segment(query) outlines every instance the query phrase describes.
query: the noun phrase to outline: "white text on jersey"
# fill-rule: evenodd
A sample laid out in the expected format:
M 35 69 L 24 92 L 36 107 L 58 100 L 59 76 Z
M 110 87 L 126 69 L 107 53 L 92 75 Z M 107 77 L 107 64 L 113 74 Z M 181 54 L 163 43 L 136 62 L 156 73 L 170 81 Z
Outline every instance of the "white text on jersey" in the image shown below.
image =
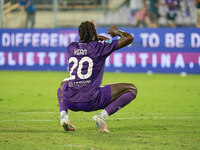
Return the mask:
M 75 49 L 74 51 L 74 55 L 87 55 L 87 49 Z

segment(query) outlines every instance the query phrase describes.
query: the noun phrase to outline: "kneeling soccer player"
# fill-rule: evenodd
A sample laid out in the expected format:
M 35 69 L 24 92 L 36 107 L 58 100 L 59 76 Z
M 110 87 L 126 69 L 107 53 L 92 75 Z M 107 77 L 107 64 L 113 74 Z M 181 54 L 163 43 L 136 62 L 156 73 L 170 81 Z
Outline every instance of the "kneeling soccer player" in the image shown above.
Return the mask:
M 105 63 L 106 59 L 112 52 L 128 45 L 133 42 L 133 36 L 126 32 L 119 30 L 116 26 L 111 26 L 108 32 L 112 37 L 119 36 L 120 38 L 111 42 L 105 42 L 105 40 L 110 40 L 106 37 L 102 36 L 98 36 L 94 25 L 90 22 L 86 21 L 81 23 L 79 27 L 79 32 L 80 38 L 79 42 L 74 42 L 69 45 L 67 49 L 69 68 L 70 77 L 62 82 L 57 92 L 60 111 L 60 121 L 65 130 L 75 130 L 75 126 L 70 122 L 68 114 L 68 109 L 75 111 L 84 111 L 88 112 L 103 109 L 103 110 L 92 118 L 92 119 L 96 124 L 100 132 L 109 132 L 106 125 L 106 119 L 111 115 L 129 103 L 136 98 L 137 92 L 137 88 L 133 84 L 125 83 L 119 83 L 107 85 L 103 87 L 100 87 L 102 81 L 104 70 Z

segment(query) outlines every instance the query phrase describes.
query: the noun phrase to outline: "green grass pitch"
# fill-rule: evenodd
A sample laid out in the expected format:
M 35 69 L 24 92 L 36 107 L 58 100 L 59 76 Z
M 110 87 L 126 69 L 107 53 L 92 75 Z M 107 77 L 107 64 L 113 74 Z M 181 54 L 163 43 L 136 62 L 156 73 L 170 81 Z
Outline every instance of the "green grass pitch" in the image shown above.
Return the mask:
M 75 132 L 65 132 L 60 125 L 59 118 L 59 111 L 56 94 L 57 89 L 61 81 L 69 75 L 64 72 L 41 72 L 7 71 L 0 71 L 0 150 L 40 150 L 44 149 L 53 150 L 79 149 L 96 150 L 111 150 L 115 149 L 124 150 L 142 150 L 146 149 L 159 150 L 195 150 L 200 149 L 200 75 L 189 75 L 183 78 L 179 75 L 167 74 L 155 74 L 151 75 L 141 74 L 115 73 L 104 73 L 103 85 L 114 83 L 127 82 L 135 84 L 138 88 L 138 96 L 133 102 L 110 117 L 107 121 L 108 128 L 112 133 L 99 133 L 96 126 L 91 120 L 93 115 L 99 111 L 89 113 L 81 112 L 75 112 L 69 111 L 70 119 L 77 129 Z

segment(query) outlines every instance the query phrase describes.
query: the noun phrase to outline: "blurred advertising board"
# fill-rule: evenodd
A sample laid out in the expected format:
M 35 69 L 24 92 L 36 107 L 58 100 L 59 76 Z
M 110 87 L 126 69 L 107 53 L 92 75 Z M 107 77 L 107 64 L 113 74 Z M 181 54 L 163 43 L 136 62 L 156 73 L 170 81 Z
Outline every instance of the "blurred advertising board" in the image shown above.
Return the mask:
M 198 74 L 200 73 L 200 29 L 194 28 L 160 28 L 156 29 L 146 28 L 142 29 L 136 28 L 123 28 L 121 29 L 131 33 L 134 37 L 133 43 L 126 47 L 115 52 L 106 59 L 105 71 L 118 72 L 147 72 L 170 73 L 180 73 L 182 72 Z M 0 70 L 36 70 L 67 71 L 67 57 L 66 53 L 68 44 L 74 41 L 79 41 L 79 36 L 76 28 L 68 28 L 64 29 L 0 29 Z M 107 34 L 108 28 L 97 28 L 98 33 L 112 38 Z

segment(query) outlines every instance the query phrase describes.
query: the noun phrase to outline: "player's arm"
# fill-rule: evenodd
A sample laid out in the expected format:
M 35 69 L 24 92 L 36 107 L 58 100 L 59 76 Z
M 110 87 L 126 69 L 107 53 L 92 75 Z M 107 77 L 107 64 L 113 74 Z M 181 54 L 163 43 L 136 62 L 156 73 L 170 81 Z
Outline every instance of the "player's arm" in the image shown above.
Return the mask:
M 106 40 L 110 40 L 110 39 L 104 36 L 100 35 L 99 36 L 98 34 L 97 39 L 101 41 Z
M 118 40 L 118 49 L 119 49 L 128 45 L 131 44 L 134 38 L 132 35 L 126 32 L 119 30 L 116 26 L 112 25 L 109 30 L 108 33 L 109 34 L 113 37 L 118 36 L 121 38 Z

